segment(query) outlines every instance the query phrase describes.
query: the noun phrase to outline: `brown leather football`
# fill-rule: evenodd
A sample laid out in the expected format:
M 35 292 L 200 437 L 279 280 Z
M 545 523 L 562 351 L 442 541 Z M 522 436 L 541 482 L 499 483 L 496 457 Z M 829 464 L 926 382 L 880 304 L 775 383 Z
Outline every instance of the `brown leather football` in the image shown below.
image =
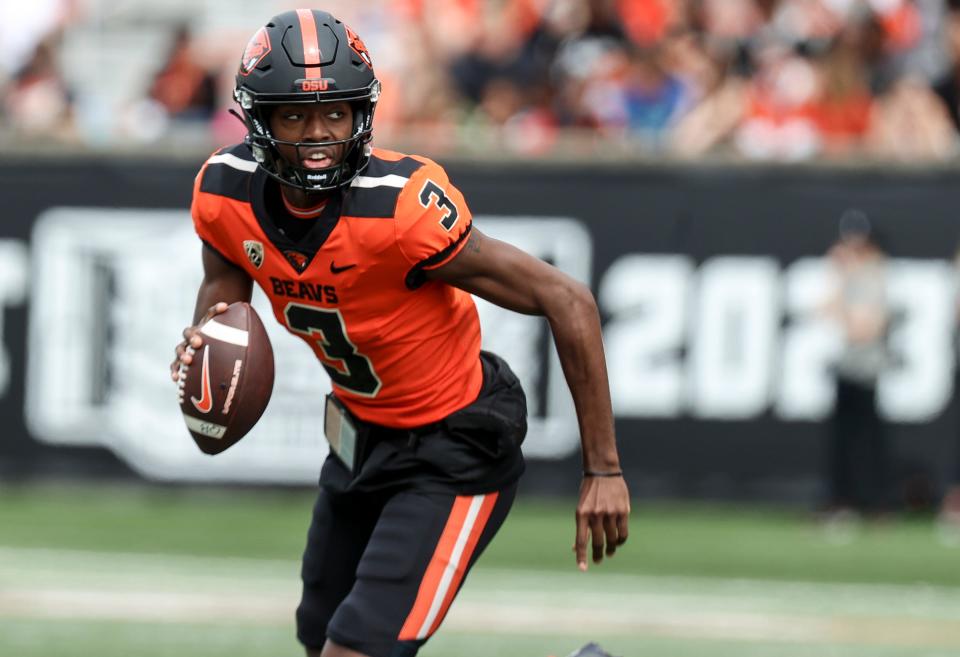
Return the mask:
M 262 322 L 253 308 L 246 302 L 237 302 L 202 325 L 200 331 L 203 344 L 194 354 L 191 366 L 181 366 L 178 387 L 179 402 L 187 427 L 200 449 L 207 454 L 216 454 L 225 450 L 240 440 L 257 422 L 266 408 L 272 393 L 274 378 L 274 361 L 272 347 Z

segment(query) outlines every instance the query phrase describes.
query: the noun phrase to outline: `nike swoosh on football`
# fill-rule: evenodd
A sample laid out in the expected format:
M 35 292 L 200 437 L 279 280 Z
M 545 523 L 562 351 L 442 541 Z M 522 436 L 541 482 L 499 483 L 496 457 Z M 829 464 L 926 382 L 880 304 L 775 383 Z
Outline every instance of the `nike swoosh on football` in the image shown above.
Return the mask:
M 330 267 L 330 271 L 334 274 L 338 274 L 353 268 L 357 266 L 356 264 L 351 264 L 346 266 L 338 267 L 331 261 Z
M 204 351 L 204 356 L 201 375 L 202 379 L 202 394 L 199 400 L 191 396 L 191 401 L 198 411 L 205 414 L 211 411 L 213 404 L 211 390 L 209 369 L 208 365 L 209 361 L 210 345 L 207 345 Z

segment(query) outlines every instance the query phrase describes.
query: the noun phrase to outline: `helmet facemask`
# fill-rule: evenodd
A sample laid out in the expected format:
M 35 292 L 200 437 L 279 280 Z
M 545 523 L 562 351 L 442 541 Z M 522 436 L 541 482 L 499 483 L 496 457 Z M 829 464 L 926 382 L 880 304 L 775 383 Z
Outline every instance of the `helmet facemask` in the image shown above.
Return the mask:
M 375 78 L 365 90 L 279 94 L 259 94 L 241 85 L 234 92 L 234 98 L 240 104 L 248 134 L 245 140 L 250 146 L 256 160 L 269 176 L 281 183 L 308 192 L 326 192 L 348 185 L 366 168 L 370 155 L 374 112 L 380 93 L 380 83 Z M 289 142 L 274 137 L 270 129 L 270 112 L 280 105 L 348 102 L 353 112 L 353 133 L 345 139 L 319 142 Z M 323 169 L 314 169 L 301 166 L 301 150 L 344 145 L 344 150 L 339 162 Z M 280 145 L 292 147 L 296 153 L 296 161 L 290 162 L 280 151 Z

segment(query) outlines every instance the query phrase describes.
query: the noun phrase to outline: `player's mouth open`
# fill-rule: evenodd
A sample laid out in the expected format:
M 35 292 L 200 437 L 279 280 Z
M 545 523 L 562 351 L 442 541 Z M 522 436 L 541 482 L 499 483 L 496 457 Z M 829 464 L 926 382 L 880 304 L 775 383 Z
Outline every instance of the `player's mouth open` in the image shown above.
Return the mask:
M 335 164 L 334 160 L 328 154 L 321 151 L 317 151 L 303 155 L 302 162 L 304 167 L 311 169 L 319 169 L 331 167 Z

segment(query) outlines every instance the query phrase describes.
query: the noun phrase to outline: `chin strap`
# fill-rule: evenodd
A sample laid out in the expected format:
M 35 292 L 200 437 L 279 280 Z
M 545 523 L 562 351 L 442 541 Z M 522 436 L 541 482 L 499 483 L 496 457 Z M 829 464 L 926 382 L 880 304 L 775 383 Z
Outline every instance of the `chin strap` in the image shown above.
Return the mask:
M 246 122 L 243 118 L 235 109 L 231 108 L 227 111 L 240 121 L 244 126 L 244 127 L 248 127 Z

